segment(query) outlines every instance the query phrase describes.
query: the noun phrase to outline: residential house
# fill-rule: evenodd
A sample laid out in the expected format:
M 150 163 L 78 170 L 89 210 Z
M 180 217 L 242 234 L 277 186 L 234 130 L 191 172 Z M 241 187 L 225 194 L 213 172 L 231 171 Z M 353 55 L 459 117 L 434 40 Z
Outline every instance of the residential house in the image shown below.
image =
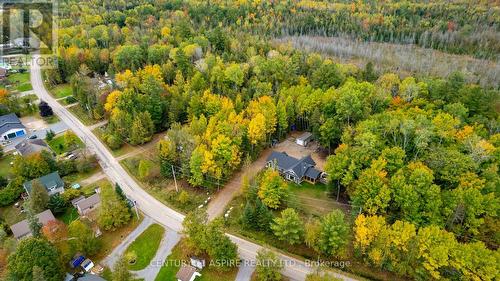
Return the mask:
M 178 281 L 193 281 L 197 276 L 201 276 L 202 275 L 198 272 L 197 272 L 196 268 L 190 265 L 182 265 L 178 272 L 177 271 L 176 277 Z
M 72 201 L 72 205 L 76 208 L 78 212 L 81 216 L 85 215 L 99 206 L 101 201 L 99 192 L 94 194 L 86 198 L 82 196 Z
M 299 145 L 306 147 L 313 139 L 313 137 L 312 133 L 308 132 L 305 132 L 302 134 L 297 138 L 296 139 L 296 143 Z
M 16 239 L 21 239 L 23 238 L 32 236 L 31 229 L 30 231 L 29 223 L 27 219 L 15 224 L 10 227 L 13 234 Z M 46 210 L 42 212 L 36 215 L 36 216 L 41 224 L 45 226 L 48 222 L 56 220 L 54 216 L 51 211 L 52 210 Z
M 52 173 L 51 173 L 41 177 L 37 179 L 46 189 L 49 195 L 51 196 L 55 194 L 59 194 L 64 192 L 64 183 L 62 179 L 60 177 L 57 171 Z M 30 194 L 32 189 L 32 185 L 33 181 L 28 181 L 23 184 L 24 188 L 28 194 L 29 196 Z
M 25 127 L 17 116 L 13 113 L 1 116 L 0 117 L 0 140 L 8 140 L 16 138 L 21 136 L 25 136 L 26 134 L 26 129 Z
M 288 155 L 287 153 L 283 152 L 279 152 L 273 151 L 266 161 L 266 166 L 277 170 L 286 180 L 292 181 L 298 184 L 305 180 L 312 183 L 316 183 L 318 181 L 323 181 L 325 173 L 318 170 L 315 167 L 316 164 L 310 155 L 304 157 L 300 159 L 297 159 Z
M 40 139 L 26 139 L 15 145 L 15 147 L 16 151 L 22 156 L 28 156 L 30 155 L 39 153 L 45 150 L 46 151 L 51 152 L 50 148 L 44 140 Z

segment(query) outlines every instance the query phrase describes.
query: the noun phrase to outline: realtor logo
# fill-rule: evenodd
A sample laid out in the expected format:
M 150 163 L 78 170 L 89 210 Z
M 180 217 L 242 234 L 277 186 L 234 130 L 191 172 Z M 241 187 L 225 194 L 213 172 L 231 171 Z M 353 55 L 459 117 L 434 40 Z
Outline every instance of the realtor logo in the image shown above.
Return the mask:
M 21 63 L 28 65 L 36 64 L 41 67 L 45 68 L 54 67 L 56 62 L 57 35 L 56 16 L 56 4 L 55 0 L 0 0 L 1 27 L 0 34 L 0 54 L 4 63 L 8 63 L 15 66 Z M 36 62 L 29 54 L 38 53 L 41 55 L 36 57 Z M 15 56 L 16 62 L 11 58 Z

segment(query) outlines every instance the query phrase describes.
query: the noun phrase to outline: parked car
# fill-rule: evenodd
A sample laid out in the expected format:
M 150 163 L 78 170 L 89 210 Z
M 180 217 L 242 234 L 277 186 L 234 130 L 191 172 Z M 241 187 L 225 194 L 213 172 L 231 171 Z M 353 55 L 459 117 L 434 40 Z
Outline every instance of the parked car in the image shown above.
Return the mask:
M 27 138 L 29 139 L 37 139 L 37 135 L 32 135 Z

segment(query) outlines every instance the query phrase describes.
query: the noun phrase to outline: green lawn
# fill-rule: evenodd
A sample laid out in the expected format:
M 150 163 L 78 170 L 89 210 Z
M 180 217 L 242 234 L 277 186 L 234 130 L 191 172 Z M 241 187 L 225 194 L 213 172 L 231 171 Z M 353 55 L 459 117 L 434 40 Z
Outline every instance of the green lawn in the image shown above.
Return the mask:
M 43 117 L 44 121 L 48 123 L 49 124 L 53 124 L 58 122 L 61 120 L 57 117 L 58 116 L 54 114 L 54 115 L 46 117 Z
M 0 219 L 5 222 L 10 226 L 21 221 L 25 219 L 25 214 L 21 212 L 21 208 L 16 208 L 13 203 L 12 205 L 0 208 Z
M 64 134 L 54 138 L 50 141 L 48 143 L 52 150 L 58 154 L 62 154 L 69 151 L 80 148 L 83 148 L 84 146 L 83 142 L 78 138 L 77 139 L 77 144 L 73 147 L 67 147 L 64 140 Z
M 177 281 L 176 274 L 180 268 L 181 262 L 189 263 L 188 253 L 184 244 L 184 240 L 182 240 L 172 249 L 172 253 L 168 257 L 155 279 L 155 281 Z M 201 272 L 202 276 L 195 279 L 197 281 L 210 281 L 214 280 L 221 281 L 231 281 L 235 280 L 238 270 L 236 267 L 229 271 L 225 272 L 217 271 L 215 267 L 206 266 Z M 207 265 L 210 263 L 206 260 Z
M 100 188 L 102 188 L 104 186 L 110 186 L 112 185 L 110 181 L 106 178 L 105 178 L 98 181 L 88 185 L 84 186 L 80 189 L 85 196 L 89 196 L 95 193 L 95 189 L 99 187 Z
M 25 73 L 20 73 L 10 74 L 7 79 L 7 81 L 11 83 L 13 89 L 21 92 L 25 91 L 32 90 L 32 87 L 30 81 L 30 76 L 29 72 L 23 72 Z
M 68 225 L 73 221 L 79 218 L 79 215 L 76 208 L 72 207 L 66 209 L 66 210 L 67 211 L 56 218 L 62 221 L 67 225 Z
M 79 105 L 74 105 L 76 106 L 69 107 L 68 110 L 78 118 L 83 124 L 87 126 L 92 125 L 97 123 L 102 120 L 96 120 L 90 117 L 85 109 L 84 109 Z
M 128 269 L 135 270 L 141 270 L 147 267 L 151 261 L 154 257 L 157 251 L 164 234 L 165 230 L 163 227 L 157 224 L 153 224 L 147 228 L 144 232 L 137 237 L 135 241 L 130 244 L 125 253 L 135 253 L 137 257 L 136 262 L 130 265 Z
M 72 89 L 70 84 L 60 84 L 62 85 L 58 85 L 51 89 L 50 88 L 50 92 L 56 99 L 66 97 L 72 95 Z
M 10 162 L 12 162 L 14 158 L 14 155 L 10 154 L 6 155 L 5 155 L 1 158 L 0 159 L 0 176 L 3 177 L 9 177 L 11 174 L 11 167 Z
M 306 182 L 304 182 L 299 185 L 294 183 L 288 183 L 290 193 L 288 199 L 288 205 L 300 210 L 305 213 L 320 216 L 330 212 L 334 209 L 337 208 L 343 209 L 345 207 L 330 197 L 330 192 L 327 186 L 319 183 L 313 184 Z

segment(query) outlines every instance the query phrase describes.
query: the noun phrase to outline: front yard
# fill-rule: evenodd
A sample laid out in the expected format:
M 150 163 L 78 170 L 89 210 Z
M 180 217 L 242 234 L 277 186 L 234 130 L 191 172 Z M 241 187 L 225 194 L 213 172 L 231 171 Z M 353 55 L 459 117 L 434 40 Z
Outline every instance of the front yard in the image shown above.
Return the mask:
M 155 281 L 177 281 L 177 278 L 175 276 L 179 269 L 182 263 L 189 264 L 190 260 L 189 258 L 190 254 L 187 249 L 184 240 L 181 240 L 172 250 L 172 252 L 167 258 L 163 266 L 158 274 L 155 279 Z M 215 267 L 209 267 L 209 261 L 206 261 L 207 266 L 201 271 L 201 277 L 198 277 L 194 280 L 199 281 L 211 281 L 215 280 L 220 281 L 231 281 L 235 280 L 238 270 L 237 266 L 233 268 L 229 271 L 217 271 Z
M 70 84 L 60 84 L 49 90 L 50 93 L 57 99 L 66 97 L 72 95 L 72 89 Z
M 6 80 L 8 82 L 6 83 L 11 85 L 10 90 L 15 90 L 21 92 L 32 90 L 32 86 L 30 82 L 30 75 L 29 71 L 27 71 L 23 73 L 15 73 L 9 74 L 9 75 Z
M 65 141 L 65 135 L 63 134 L 53 138 L 52 140 L 48 141 L 48 144 L 55 153 L 59 155 L 76 149 L 83 148 L 84 146 L 83 142 L 77 137 L 75 139 L 75 144 L 71 146 L 68 146 Z
M 25 213 L 21 213 L 21 207 L 15 207 L 13 203 L 12 205 L 0 208 L 0 220 L 4 222 L 10 226 L 21 221 L 25 219 L 26 217 Z M 21 203 L 22 205 L 22 200 Z
M 135 263 L 129 265 L 129 269 L 137 271 L 146 268 L 154 257 L 157 251 L 161 241 L 166 230 L 161 226 L 157 224 L 153 224 L 137 237 L 135 241 L 131 243 L 125 252 L 125 255 L 132 255 L 136 257 Z

